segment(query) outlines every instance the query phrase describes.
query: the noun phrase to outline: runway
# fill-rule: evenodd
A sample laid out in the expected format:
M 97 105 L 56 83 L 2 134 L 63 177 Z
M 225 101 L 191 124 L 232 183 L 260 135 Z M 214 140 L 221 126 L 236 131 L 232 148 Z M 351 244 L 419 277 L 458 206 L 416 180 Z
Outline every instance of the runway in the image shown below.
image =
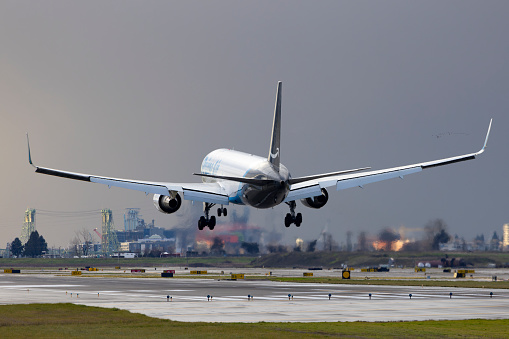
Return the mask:
M 348 321 L 384 321 L 484 319 L 509 319 L 509 290 L 495 290 L 462 288 L 381 286 L 293 283 L 285 283 L 265 281 L 193 279 L 76 277 L 48 274 L 0 274 L 0 304 L 41 303 L 63 303 L 68 302 L 83 305 L 123 309 L 154 317 L 179 321 L 228 322 L 325 322 Z M 253 299 L 248 301 L 248 295 L 252 295 Z

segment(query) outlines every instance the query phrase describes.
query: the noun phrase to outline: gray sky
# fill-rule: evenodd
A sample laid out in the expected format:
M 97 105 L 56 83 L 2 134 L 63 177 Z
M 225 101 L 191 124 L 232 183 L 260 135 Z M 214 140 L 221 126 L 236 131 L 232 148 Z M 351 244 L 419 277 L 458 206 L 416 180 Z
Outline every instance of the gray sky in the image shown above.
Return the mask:
M 283 81 L 281 161 L 287 166 L 294 177 L 367 166 L 377 169 L 436 159 L 477 151 L 482 145 L 490 118 L 495 119 L 487 152 L 474 161 L 443 167 L 395 180 L 367 185 L 364 189 L 330 190 L 329 203 L 319 211 L 297 205 L 304 218 L 303 226 L 285 229 L 283 222 L 288 207 L 251 211 L 251 221 L 283 233 L 288 243 L 298 237 L 310 240 L 317 237 L 326 225 L 338 242 L 344 242 L 346 231 L 376 233 L 384 227 L 420 228 L 431 219 L 444 218 L 450 231 L 470 238 L 481 232 L 490 237 L 508 221 L 507 195 L 509 84 L 508 1 L 361 2 L 357 1 L 211 1 L 86 1 L 0 1 L 0 6 L 0 85 L 1 195 L 0 248 L 20 235 L 26 207 L 54 211 L 81 211 L 112 208 L 117 227 L 123 227 L 122 214 L 125 207 L 140 207 L 144 218 L 168 229 L 183 220 L 183 215 L 162 215 L 152 206 L 152 197 L 137 192 L 35 174 L 27 162 L 25 132 L 30 134 L 33 160 L 38 165 L 72 171 L 125 178 L 177 182 L 194 182 L 203 157 L 214 148 L 227 147 L 263 156 L 268 153 L 277 80 Z M 100 227 L 100 218 L 70 219 L 39 216 L 36 227 L 51 246 L 67 246 L 77 229 Z M 240 213 L 244 207 L 229 207 Z

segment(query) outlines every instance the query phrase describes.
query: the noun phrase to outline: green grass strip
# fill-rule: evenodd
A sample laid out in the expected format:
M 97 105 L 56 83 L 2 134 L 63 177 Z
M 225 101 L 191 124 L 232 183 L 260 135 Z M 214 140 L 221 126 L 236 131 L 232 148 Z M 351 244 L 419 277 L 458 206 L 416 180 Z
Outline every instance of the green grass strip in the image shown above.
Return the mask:
M 270 277 L 266 280 L 285 282 L 321 283 L 334 284 L 374 285 L 403 286 L 449 287 L 474 288 L 497 289 L 509 289 L 509 281 L 489 281 L 457 280 L 451 281 L 427 279 L 415 280 L 379 279 L 375 278 L 364 280 L 366 279 L 344 279 L 333 277 Z
M 151 338 L 252 338 L 292 338 L 299 337 L 310 338 L 335 337 L 372 338 L 392 338 L 396 337 L 413 338 L 507 338 L 509 327 L 509 320 L 426 321 L 404 322 L 382 322 L 286 323 L 232 323 L 180 322 L 158 319 L 122 310 L 83 306 L 71 304 L 30 304 L 26 305 L 10 305 L 0 306 L 0 337 L 5 338 L 130 338 L 134 337 Z

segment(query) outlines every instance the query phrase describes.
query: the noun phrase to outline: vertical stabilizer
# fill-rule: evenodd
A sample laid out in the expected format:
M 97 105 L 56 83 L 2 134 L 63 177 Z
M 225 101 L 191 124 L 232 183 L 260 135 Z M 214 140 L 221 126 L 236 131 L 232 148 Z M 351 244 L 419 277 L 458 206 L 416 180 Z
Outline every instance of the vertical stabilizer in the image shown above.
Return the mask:
M 279 172 L 280 162 L 280 142 L 281 120 L 281 107 L 282 87 L 282 83 L 280 80 L 278 83 L 277 90 L 273 122 L 271 143 L 270 148 L 270 152 L 268 157 L 268 161 L 272 164 L 275 170 Z

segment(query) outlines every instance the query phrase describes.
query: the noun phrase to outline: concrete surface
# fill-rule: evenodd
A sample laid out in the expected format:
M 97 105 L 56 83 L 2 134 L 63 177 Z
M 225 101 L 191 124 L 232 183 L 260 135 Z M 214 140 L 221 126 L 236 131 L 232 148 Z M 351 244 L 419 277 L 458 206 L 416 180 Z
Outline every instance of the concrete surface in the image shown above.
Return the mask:
M 239 281 L 200 279 L 78 277 L 33 273 L 29 274 L 0 274 L 0 304 L 39 303 L 58 303 L 69 302 L 83 305 L 124 309 L 154 317 L 182 321 L 231 322 L 307 322 L 330 321 L 378 321 L 468 319 L 480 318 L 487 319 L 509 319 L 509 290 L 498 290 L 460 288 L 381 286 L 292 283 L 261 281 Z M 254 295 L 253 301 L 248 301 L 248 295 Z M 212 295 L 212 300 L 207 302 L 207 295 Z M 167 302 L 167 296 L 172 296 L 171 301 Z M 294 296 L 289 301 L 288 294 Z M 492 299 L 489 292 L 495 293 Z M 333 294 L 329 301 L 328 293 Z M 370 301 L 368 293 L 373 294 Z

